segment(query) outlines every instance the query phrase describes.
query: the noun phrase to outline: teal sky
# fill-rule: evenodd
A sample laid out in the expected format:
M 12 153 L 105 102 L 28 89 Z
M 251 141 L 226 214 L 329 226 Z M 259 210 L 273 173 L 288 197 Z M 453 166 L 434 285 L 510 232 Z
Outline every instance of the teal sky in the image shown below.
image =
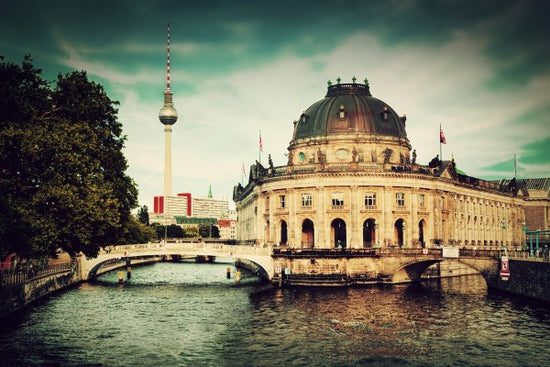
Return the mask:
M 518 177 L 550 177 L 550 1 L 453 1 L 350 1 L 218 1 L 214 0 L 188 1 L 74 1 L 0 1 L 0 53 L 8 61 L 19 63 L 28 52 L 47 79 L 54 80 L 58 72 L 86 70 L 90 78 L 104 85 L 110 97 L 120 101 L 119 118 L 128 137 L 125 152 L 129 162 L 129 172 L 140 188 L 140 203 L 152 207 L 152 197 L 163 193 L 164 131 L 157 117 L 164 100 L 166 51 L 166 24 L 171 23 L 172 90 L 179 118 L 172 131 L 174 192 L 188 192 L 205 197 L 211 184 L 215 196 L 231 199 L 232 186 L 241 180 L 243 163 L 247 167 L 258 158 L 258 134 L 261 129 L 264 149 L 263 162 L 270 153 L 276 165 L 287 163 L 284 154 L 292 136 L 292 122 L 309 106 L 325 96 L 327 80 L 369 79 L 372 94 L 407 116 L 407 133 L 420 163 L 426 163 L 439 153 L 439 124 L 443 126 L 448 143 L 443 146 L 443 159 L 454 157 L 460 170 L 479 178 L 509 178 L 514 174 L 513 156 L 517 153 Z

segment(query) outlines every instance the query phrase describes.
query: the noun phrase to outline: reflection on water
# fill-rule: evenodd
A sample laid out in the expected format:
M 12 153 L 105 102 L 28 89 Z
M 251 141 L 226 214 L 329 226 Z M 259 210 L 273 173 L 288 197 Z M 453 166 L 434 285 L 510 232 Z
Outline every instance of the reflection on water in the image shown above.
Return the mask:
M 123 286 L 118 286 L 116 272 L 102 275 L 97 282 L 85 284 L 40 303 L 0 329 L 0 358 L 8 365 L 44 365 L 165 366 L 360 366 L 364 365 L 443 366 L 537 366 L 550 365 L 547 349 L 550 329 L 550 310 L 548 306 L 488 292 L 482 276 L 472 276 L 381 288 L 298 288 L 265 290 L 265 284 L 253 277 L 244 277 L 241 286 L 225 278 L 226 264 L 163 263 L 134 269 L 132 279 Z

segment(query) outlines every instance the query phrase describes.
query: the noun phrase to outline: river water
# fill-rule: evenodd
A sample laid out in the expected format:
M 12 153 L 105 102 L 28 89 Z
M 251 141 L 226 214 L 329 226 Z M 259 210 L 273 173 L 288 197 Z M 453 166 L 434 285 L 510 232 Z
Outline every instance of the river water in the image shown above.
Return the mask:
M 83 283 L 69 290 L 50 296 L 0 325 L 0 366 L 366 366 L 550 366 L 550 306 L 487 291 L 484 280 L 479 276 L 469 276 L 419 284 L 384 287 L 316 289 L 312 288 L 266 289 L 266 283 L 245 274 L 240 285 L 226 278 L 227 264 L 159 263 L 134 268 L 131 280 L 119 287 L 116 271 L 102 275 L 92 283 Z

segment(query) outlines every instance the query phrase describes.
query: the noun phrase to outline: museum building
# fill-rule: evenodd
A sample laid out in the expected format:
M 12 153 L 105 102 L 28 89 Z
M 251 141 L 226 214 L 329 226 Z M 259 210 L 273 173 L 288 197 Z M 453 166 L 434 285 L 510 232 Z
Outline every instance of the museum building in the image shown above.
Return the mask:
M 400 116 L 385 102 L 372 96 L 368 82 L 356 83 L 354 78 L 353 83 L 329 84 L 326 96 L 306 109 L 294 123 L 294 130 L 288 149 L 288 164 L 276 168 L 271 161 L 266 168 L 259 162 L 251 166 L 247 186 L 238 185 L 234 187 L 233 199 L 236 203 L 238 231 L 240 242 L 295 248 L 315 248 L 428 247 L 443 245 L 489 249 L 521 247 L 525 240 L 523 229 L 525 225 L 525 199 L 528 195 L 524 185 L 514 179 L 498 182 L 484 180 L 468 176 L 457 170 L 454 160 L 441 162 L 437 156 L 427 165 L 418 164 L 406 132 L 406 116 Z

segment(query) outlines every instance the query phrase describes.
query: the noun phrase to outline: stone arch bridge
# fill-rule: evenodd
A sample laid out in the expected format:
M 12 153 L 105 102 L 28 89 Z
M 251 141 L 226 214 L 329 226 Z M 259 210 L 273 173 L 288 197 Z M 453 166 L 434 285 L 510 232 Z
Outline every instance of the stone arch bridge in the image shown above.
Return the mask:
M 90 259 L 82 259 L 81 268 L 81 279 L 88 280 L 102 273 L 121 266 L 121 262 L 128 258 L 134 264 L 160 258 L 167 258 L 175 255 L 183 257 L 220 257 L 243 261 L 253 266 L 263 278 L 275 282 L 285 271 L 292 284 L 329 285 L 338 285 L 384 283 L 394 284 L 418 281 L 425 270 L 435 263 L 451 258 L 469 266 L 479 272 L 490 286 L 498 278 L 501 252 L 497 250 L 485 250 L 455 249 L 456 256 L 445 255 L 443 249 L 401 249 L 397 248 L 351 249 L 284 249 L 246 245 L 229 245 L 221 243 L 156 243 L 116 246 L 100 253 L 98 257 Z
M 220 243 L 198 243 L 182 242 L 180 243 L 154 243 L 118 246 L 113 246 L 105 250 L 101 251 L 97 257 L 88 259 L 84 258 L 81 259 L 81 279 L 85 280 L 89 280 L 104 272 L 121 267 L 121 263 L 128 258 L 132 264 L 154 260 L 156 258 L 164 258 L 173 256 L 190 257 L 204 256 L 205 257 L 217 257 L 232 258 L 236 260 L 245 260 L 254 264 L 261 270 L 265 270 L 264 278 L 273 279 L 273 261 L 270 255 L 271 249 L 240 245 L 228 245 Z

